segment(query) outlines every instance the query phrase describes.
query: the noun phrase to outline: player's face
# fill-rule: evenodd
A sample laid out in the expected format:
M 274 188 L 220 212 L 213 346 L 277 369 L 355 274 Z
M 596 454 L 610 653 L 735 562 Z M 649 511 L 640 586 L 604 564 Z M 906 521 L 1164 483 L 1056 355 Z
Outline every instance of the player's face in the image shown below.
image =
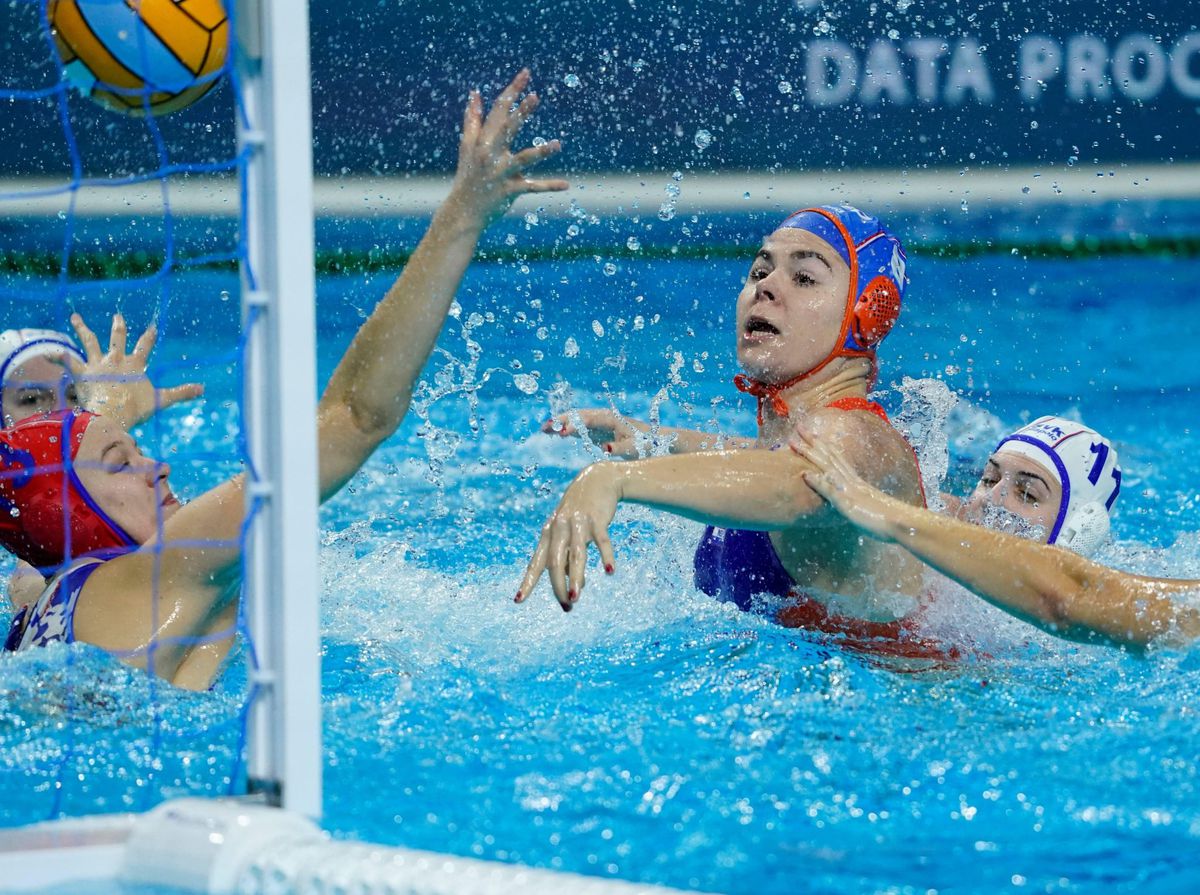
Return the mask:
M 3 426 L 10 426 L 36 414 L 62 409 L 67 406 L 74 406 L 76 401 L 75 387 L 61 361 L 44 356 L 36 356 L 24 362 L 10 373 L 2 390 Z
M 181 506 L 170 489 L 167 479 L 171 467 L 143 455 L 134 440 L 117 424 L 98 416 L 88 426 L 74 462 L 80 480 L 95 502 L 139 544 L 147 543 L 158 534 L 161 523 L 174 514 Z
M 963 512 L 966 518 L 979 524 L 990 524 L 996 508 L 1018 516 L 1031 526 L 1041 529 L 1041 541 L 1049 537 L 1060 508 L 1063 490 L 1057 478 L 1044 466 L 1025 456 L 1001 450 L 991 456 L 976 487 L 964 505 Z
M 737 355 L 741 367 L 754 378 L 767 382 L 783 382 L 809 371 L 828 356 L 841 332 L 849 286 L 850 269 L 831 245 L 808 231 L 784 228 L 768 236 L 754 260 L 737 302 Z

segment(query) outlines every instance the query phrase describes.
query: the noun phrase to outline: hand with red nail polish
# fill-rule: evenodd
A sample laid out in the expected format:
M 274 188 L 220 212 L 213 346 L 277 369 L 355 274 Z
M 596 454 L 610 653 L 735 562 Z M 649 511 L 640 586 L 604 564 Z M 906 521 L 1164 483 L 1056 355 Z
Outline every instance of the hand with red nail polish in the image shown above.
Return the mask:
M 526 595 L 531 592 L 544 572 L 548 572 L 554 594 L 565 612 L 580 598 L 585 582 L 585 571 L 589 545 L 595 542 L 606 570 L 611 574 L 615 567 L 615 559 L 608 531 L 621 495 L 622 464 L 598 463 L 586 468 L 568 488 L 554 513 L 543 527 L 539 542 L 518 593 Z

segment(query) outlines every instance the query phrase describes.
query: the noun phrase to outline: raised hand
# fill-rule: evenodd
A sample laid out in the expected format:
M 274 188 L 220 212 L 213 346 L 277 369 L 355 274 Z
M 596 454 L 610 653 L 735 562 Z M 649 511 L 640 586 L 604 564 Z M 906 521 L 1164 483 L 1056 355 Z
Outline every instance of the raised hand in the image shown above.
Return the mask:
M 540 103 L 538 95 L 532 92 L 517 100 L 530 81 L 530 70 L 522 69 L 496 99 L 485 116 L 480 92 L 472 90 L 464 115 L 457 170 L 449 201 L 456 200 L 477 212 L 484 226 L 503 213 L 516 197 L 522 194 L 566 190 L 569 184 L 564 179 L 530 179 L 526 174 L 527 169 L 559 151 L 562 143 L 556 139 L 515 152 L 511 150 L 512 140 Z
M 127 353 L 127 325 L 121 313 L 113 314 L 108 351 L 103 351 L 95 334 L 78 313 L 71 315 L 71 323 L 86 356 L 85 362 L 69 356 L 66 361 L 76 382 L 79 403 L 84 408 L 114 420 L 128 430 L 166 407 L 202 396 L 204 389 L 202 384 L 192 383 L 156 389 L 146 374 L 148 359 L 157 339 L 156 326 L 151 323 L 138 339 L 132 353 Z

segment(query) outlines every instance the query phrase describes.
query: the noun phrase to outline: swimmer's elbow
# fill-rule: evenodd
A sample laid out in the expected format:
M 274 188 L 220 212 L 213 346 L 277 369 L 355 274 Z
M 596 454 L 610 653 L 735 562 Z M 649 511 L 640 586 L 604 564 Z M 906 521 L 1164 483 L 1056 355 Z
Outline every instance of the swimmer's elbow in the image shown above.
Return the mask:
M 375 448 L 394 433 L 405 416 L 409 402 L 406 397 L 386 405 L 368 404 L 352 401 L 339 401 L 333 406 L 322 407 L 320 415 L 323 426 L 334 426 L 346 433 L 352 433 L 357 441 Z

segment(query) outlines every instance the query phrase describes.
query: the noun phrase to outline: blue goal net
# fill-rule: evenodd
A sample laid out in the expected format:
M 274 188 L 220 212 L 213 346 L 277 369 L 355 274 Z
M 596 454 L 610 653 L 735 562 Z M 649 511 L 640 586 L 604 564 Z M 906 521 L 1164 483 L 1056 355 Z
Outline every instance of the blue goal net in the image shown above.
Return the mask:
M 51 329 L 77 339 L 71 319 L 75 313 L 96 333 L 99 354 L 111 356 L 110 331 L 114 313 L 127 322 L 129 354 L 142 333 L 155 326 L 158 336 L 145 374 L 160 391 L 157 408 L 131 430 L 143 454 L 169 466 L 171 487 L 185 503 L 245 469 L 252 482 L 258 474 L 247 435 L 243 377 L 259 312 L 244 314 L 239 294 L 260 288 L 247 237 L 247 173 L 257 147 L 237 138 L 236 122 L 250 126 L 235 69 L 237 27 L 211 19 L 216 3 L 159 3 L 190 10 L 196 25 L 228 41 L 228 52 L 215 62 L 210 49 L 198 99 L 165 115 L 144 113 L 181 84 L 132 88 L 89 77 L 69 53 L 96 54 L 118 32 L 132 40 L 130 67 L 192 34 L 146 29 L 128 35 L 138 13 L 121 1 L 17 0 L 1 7 L 0 137 L 9 145 L 0 179 L 0 329 Z M 173 796 L 235 794 L 245 791 L 247 719 L 261 687 L 243 601 L 233 593 L 234 608 L 220 607 L 189 649 L 198 654 L 231 650 L 208 692 L 190 692 L 126 663 L 94 645 L 61 643 L 0 655 L 0 826 L 96 812 L 140 811 Z M 0 613 L 0 623 L 7 629 L 22 599 L 15 584 Z M 89 24 L 93 33 L 65 50 L 62 32 Z M 118 386 L 131 385 L 133 373 L 109 370 L 95 376 Z M 202 382 L 204 396 L 183 401 L 178 386 Z M 65 403 L 83 399 L 61 382 L 58 395 Z

